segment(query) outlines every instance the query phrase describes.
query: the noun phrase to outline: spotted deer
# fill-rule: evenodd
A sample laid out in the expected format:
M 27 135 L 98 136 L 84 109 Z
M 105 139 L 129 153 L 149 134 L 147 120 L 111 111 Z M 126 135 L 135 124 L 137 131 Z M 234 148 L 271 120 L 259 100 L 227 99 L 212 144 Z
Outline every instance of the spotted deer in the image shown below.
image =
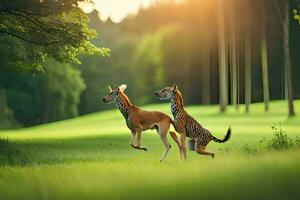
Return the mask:
M 131 135 L 130 144 L 133 148 L 141 150 L 148 151 L 147 147 L 141 145 L 141 139 L 142 131 L 152 129 L 156 129 L 165 147 L 165 150 L 161 158 L 161 161 L 165 160 L 171 146 L 168 141 L 167 136 L 168 131 L 178 146 L 181 152 L 181 147 L 176 135 L 174 131 L 169 131 L 170 125 L 172 123 L 172 119 L 167 115 L 161 112 L 155 111 L 147 111 L 140 108 L 132 104 L 131 103 L 128 97 L 124 92 L 127 86 L 123 84 L 122 86 L 115 85 L 115 88 L 113 90 L 109 85 L 109 93 L 103 99 L 104 102 L 107 103 L 115 101 L 117 106 L 125 119 L 127 127 L 131 130 Z M 137 145 L 133 144 L 137 133 Z
M 155 91 L 155 95 L 159 97 L 160 100 L 170 100 L 171 106 L 171 111 L 174 118 L 173 122 L 176 130 L 181 136 L 181 152 L 186 160 L 186 150 L 185 143 L 186 137 L 191 138 L 194 143 L 194 149 L 198 153 L 204 155 L 210 155 L 213 159 L 216 153 L 206 151 L 205 149 L 208 143 L 212 140 L 219 143 L 223 143 L 229 140 L 231 135 L 231 129 L 229 128 L 224 138 L 225 139 L 219 139 L 212 135 L 209 130 L 204 128 L 191 116 L 185 111 L 184 107 L 183 98 L 181 93 L 176 85 L 171 86 L 173 87 L 167 87 L 159 91 Z

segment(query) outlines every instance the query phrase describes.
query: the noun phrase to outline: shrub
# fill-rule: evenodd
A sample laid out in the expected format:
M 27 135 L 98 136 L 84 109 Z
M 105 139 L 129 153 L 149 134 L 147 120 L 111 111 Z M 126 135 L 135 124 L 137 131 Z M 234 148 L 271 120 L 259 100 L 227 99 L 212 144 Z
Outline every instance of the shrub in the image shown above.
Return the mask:
M 17 143 L 12 142 L 7 139 L 3 138 L 0 138 L 0 165 L 23 165 L 27 163 L 27 160 L 25 155 L 20 149 Z
M 276 125 L 274 125 L 272 126 L 273 134 L 273 138 L 269 140 L 265 139 L 265 138 L 261 140 L 261 143 L 267 145 L 265 146 L 269 149 L 278 150 L 282 150 L 297 147 L 299 147 L 300 143 L 300 138 L 298 137 L 294 138 L 294 139 L 288 136 L 284 130 L 282 128 L 280 123 L 278 128 Z

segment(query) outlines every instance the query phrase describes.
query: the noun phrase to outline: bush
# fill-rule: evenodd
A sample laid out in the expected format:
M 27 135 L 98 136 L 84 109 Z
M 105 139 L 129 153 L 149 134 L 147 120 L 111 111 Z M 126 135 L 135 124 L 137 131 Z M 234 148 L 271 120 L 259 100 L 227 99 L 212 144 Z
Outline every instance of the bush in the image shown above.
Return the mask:
M 282 128 L 280 123 L 278 128 L 276 125 L 272 126 L 273 134 L 273 138 L 269 140 L 265 139 L 265 138 L 261 140 L 261 143 L 267 145 L 265 146 L 269 149 L 278 150 L 282 150 L 297 147 L 299 147 L 300 143 L 300 138 L 298 137 L 294 138 L 294 139 L 288 136 Z
M 2 138 L 0 138 L 0 165 L 23 165 L 28 163 L 25 155 L 20 149 L 18 145 L 16 143 L 12 142 L 11 143 L 8 139 Z

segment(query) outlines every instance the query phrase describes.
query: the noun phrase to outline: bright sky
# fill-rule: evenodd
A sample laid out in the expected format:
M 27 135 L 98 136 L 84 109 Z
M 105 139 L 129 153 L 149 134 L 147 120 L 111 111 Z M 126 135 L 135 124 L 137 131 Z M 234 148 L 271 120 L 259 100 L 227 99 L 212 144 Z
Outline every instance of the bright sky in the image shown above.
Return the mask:
M 156 0 L 94 0 L 95 6 L 87 5 L 82 6 L 82 9 L 86 12 L 90 12 L 93 10 L 93 6 L 94 7 L 99 11 L 100 15 L 99 17 L 103 20 L 105 20 L 109 17 L 111 18 L 113 22 L 117 23 L 122 21 L 127 15 L 136 14 L 141 6 L 143 7 L 147 7 Z

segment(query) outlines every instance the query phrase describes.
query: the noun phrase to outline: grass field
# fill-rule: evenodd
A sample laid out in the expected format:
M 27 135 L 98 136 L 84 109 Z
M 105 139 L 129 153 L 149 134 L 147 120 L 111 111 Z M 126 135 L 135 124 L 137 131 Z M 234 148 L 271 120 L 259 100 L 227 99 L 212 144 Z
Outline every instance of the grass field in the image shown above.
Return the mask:
M 264 148 L 260 141 L 264 138 L 268 139 L 273 137 L 271 126 L 281 124 L 284 131 L 292 138 L 300 135 L 300 115 L 291 119 L 287 119 L 287 103 L 282 101 L 271 102 L 269 113 L 263 113 L 263 104 L 252 104 L 250 114 L 244 114 L 244 107 L 240 107 L 240 113 L 229 107 L 227 114 L 219 114 L 217 106 L 190 106 L 185 109 L 218 137 L 223 137 L 228 127 L 232 126 L 232 139 L 226 144 L 209 143 L 208 149 L 217 153 L 215 159 L 198 155 L 194 152 L 188 152 L 188 161 L 180 161 L 177 147 L 169 137 L 172 147 L 166 161 L 162 163 L 158 162 L 164 149 L 161 141 L 154 131 L 148 131 L 143 134 L 142 144 L 150 148 L 148 152 L 135 150 L 129 146 L 130 135 L 122 117 L 117 109 L 97 113 L 59 122 L 16 130 L 0 131 L 0 138 L 7 138 L 9 142 L 0 142 L 0 159 L 3 163 L 0 167 L 0 200 L 30 199 L 146 199 L 300 199 L 300 149 L 294 148 L 281 151 L 274 151 Z M 169 104 L 164 104 L 145 106 L 150 110 L 159 110 L 169 113 Z M 296 112 L 300 114 L 300 101 L 295 101 Z

